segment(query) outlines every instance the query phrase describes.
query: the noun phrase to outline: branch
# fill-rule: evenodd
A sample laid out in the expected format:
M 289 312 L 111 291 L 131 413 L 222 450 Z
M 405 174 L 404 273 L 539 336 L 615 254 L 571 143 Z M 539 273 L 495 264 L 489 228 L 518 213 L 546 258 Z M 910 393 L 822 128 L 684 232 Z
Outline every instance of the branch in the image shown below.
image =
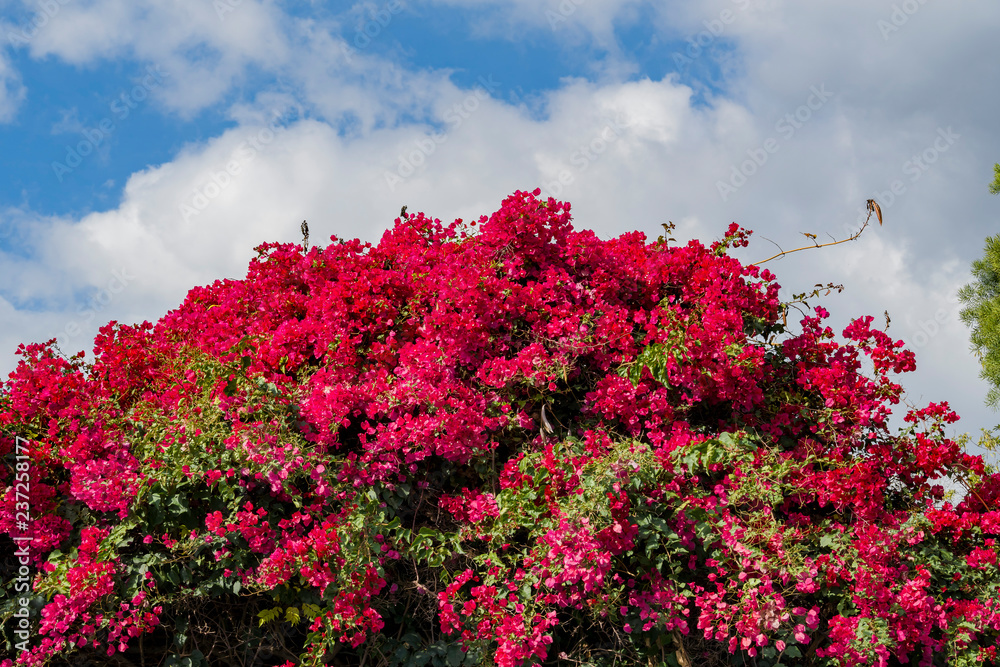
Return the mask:
M 852 241 L 857 239 L 867 227 L 873 212 L 876 214 L 880 227 L 882 224 L 882 214 L 879 205 L 872 199 L 868 199 L 867 204 L 868 216 L 864 223 L 858 231 L 852 235 L 844 239 L 831 241 L 820 244 L 815 241 L 815 235 L 809 234 L 804 234 L 813 240 L 813 245 L 805 246 L 786 251 L 782 251 L 762 261 L 752 263 L 758 266 L 769 261 L 779 258 L 785 255 L 804 250 L 820 248 L 836 245 Z

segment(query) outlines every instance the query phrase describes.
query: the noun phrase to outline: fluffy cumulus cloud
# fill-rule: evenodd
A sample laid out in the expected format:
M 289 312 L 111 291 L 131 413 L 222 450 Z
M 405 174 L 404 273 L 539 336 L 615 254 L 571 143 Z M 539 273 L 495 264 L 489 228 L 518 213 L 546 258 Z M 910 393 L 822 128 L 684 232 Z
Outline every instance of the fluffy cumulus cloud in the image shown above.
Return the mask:
M 56 57 L 68 63 L 85 66 L 99 60 L 131 59 L 158 64 L 169 76 L 168 82 L 159 93 L 160 102 L 169 108 L 185 113 L 192 113 L 219 100 L 254 67 L 272 67 L 287 62 L 290 52 L 287 37 L 282 28 L 286 20 L 274 3 L 251 0 L 221 0 L 215 3 L 190 0 L 167 2 L 156 0 L 102 0 L 86 3 L 52 0 L 41 4 L 32 22 L 37 23 L 39 14 L 45 16 L 45 23 L 33 31 L 27 46 L 33 58 Z
M 580 199 L 580 208 L 596 207 L 598 215 L 579 214 L 605 235 L 623 232 L 620 214 L 640 221 L 645 200 L 600 216 L 604 201 L 620 201 L 622 190 L 652 190 L 665 173 L 654 164 L 679 144 L 682 126 L 701 136 L 710 120 L 692 113 L 688 104 L 689 90 L 666 81 L 646 81 L 601 87 L 579 82 L 551 95 L 548 118 L 536 120 L 526 111 L 493 98 L 484 85 L 465 91 L 451 86 L 436 109 L 439 124 L 382 128 L 360 136 L 346 136 L 328 123 L 296 117 L 298 112 L 274 98 L 254 109 L 245 106 L 233 113 L 246 121 L 208 142 L 190 145 L 169 162 L 134 174 L 125 186 L 121 205 L 109 211 L 92 213 L 79 220 L 33 220 L 33 265 L 57 267 L 65 278 L 49 301 L 54 305 L 72 298 L 72 285 L 88 285 L 99 290 L 116 269 L 133 278 L 106 310 L 151 318 L 177 302 L 188 288 L 222 276 L 239 277 L 257 244 L 269 240 L 297 241 L 299 221 L 309 219 L 314 243 L 331 235 L 376 239 L 404 205 L 445 218 L 478 216 L 494 209 L 503 195 L 544 182 L 553 194 L 573 200 L 590 189 L 596 196 Z M 649 166 L 628 176 L 621 170 L 629 163 Z M 592 110 L 585 117 L 576 111 L 580 107 Z M 496 142 L 498 133 L 510 140 Z
M 1000 90 L 988 82 L 1000 8 L 983 3 L 955 9 L 937 2 L 818 2 L 727 0 L 649 5 L 635 1 L 555 0 L 546 3 L 438 0 L 404 5 L 412 21 L 436 10 L 461 10 L 471 32 L 492 38 L 516 30 L 553 40 L 569 51 L 585 38 L 605 48 L 605 58 L 623 59 L 621 30 L 643 21 L 679 46 L 665 59 L 690 64 L 709 58 L 721 64 L 725 87 L 714 92 L 696 91 L 683 75 L 569 78 L 538 94 L 531 108 L 510 96 L 515 80 L 485 77 L 476 84 L 457 85 L 447 69 L 411 66 L 378 49 L 359 49 L 340 35 L 354 14 L 307 18 L 285 14 L 280 3 L 222 0 L 234 10 L 221 16 L 211 3 L 100 0 L 66 5 L 27 46 L 33 58 L 53 57 L 81 65 L 103 59 L 130 58 L 161 65 L 172 77 L 157 98 L 166 113 L 192 114 L 223 102 L 231 127 L 187 144 L 166 161 L 131 175 L 117 207 L 72 219 L 50 219 L 21 210 L 17 229 L 33 229 L 31 251 L 4 257 L 19 267 L 4 279 L 0 312 L 18 333 L 4 332 L 4 368 L 11 369 L 13 340 L 59 334 L 75 352 L 106 319 L 151 320 L 173 307 L 193 285 L 241 275 L 255 245 L 268 240 L 297 241 L 300 220 L 308 219 L 314 244 L 333 235 L 376 240 L 404 204 L 446 220 L 490 213 L 507 193 L 535 187 L 572 202 L 578 223 L 607 237 L 638 228 L 655 238 L 667 220 L 677 223 L 679 240 L 716 238 L 733 219 L 757 232 L 756 242 L 740 256 L 749 261 L 811 242 L 804 231 L 824 240 L 845 238 L 861 227 L 866 199 L 877 198 L 885 217 L 851 244 L 795 254 L 769 264 L 790 296 L 820 283 L 843 283 L 846 291 L 823 299 L 839 329 L 855 315 L 890 313 L 889 332 L 918 349 L 918 373 L 904 382 L 916 401 L 951 399 L 969 430 L 992 424 L 954 296 L 997 213 L 984 185 L 999 144 L 995 116 Z M 229 93 L 262 70 L 276 81 L 233 103 Z M 0 97 L 0 113 L 21 94 L 9 87 Z M 18 79 L 0 60 L 0 78 Z

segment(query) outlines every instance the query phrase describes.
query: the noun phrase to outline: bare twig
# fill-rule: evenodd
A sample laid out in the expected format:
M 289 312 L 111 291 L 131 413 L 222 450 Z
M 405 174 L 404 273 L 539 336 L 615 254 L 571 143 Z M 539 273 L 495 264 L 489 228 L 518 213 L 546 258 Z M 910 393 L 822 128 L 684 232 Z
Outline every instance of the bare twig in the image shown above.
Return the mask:
M 840 244 L 856 240 L 868 226 L 872 213 L 875 213 L 880 225 L 882 224 L 882 214 L 879 206 L 874 200 L 870 199 L 867 202 L 868 216 L 859 230 L 852 235 L 844 239 L 827 242 L 821 244 L 817 242 L 814 235 L 804 234 L 813 241 L 813 244 L 786 251 L 782 250 L 778 253 L 768 258 L 752 264 L 758 266 L 769 261 L 779 258 L 785 255 L 804 250 L 821 248 Z M 780 246 L 769 239 L 764 239 L 774 243 L 780 250 Z
M 807 305 L 808 299 L 816 297 L 823 293 L 823 296 L 827 296 L 834 291 L 841 293 L 844 289 L 844 284 L 839 284 L 829 283 L 825 285 L 816 284 L 811 292 L 798 294 L 794 294 L 791 301 L 783 303 L 782 322 L 783 327 L 787 327 L 787 313 L 789 307 L 793 307 L 803 315 L 807 315 L 797 304 Z

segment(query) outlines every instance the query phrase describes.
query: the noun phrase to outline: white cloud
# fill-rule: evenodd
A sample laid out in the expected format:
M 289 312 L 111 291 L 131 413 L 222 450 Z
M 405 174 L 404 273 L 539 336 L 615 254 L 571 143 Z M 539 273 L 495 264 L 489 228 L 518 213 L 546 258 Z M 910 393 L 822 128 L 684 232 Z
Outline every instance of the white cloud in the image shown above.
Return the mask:
M 10 122 L 14 117 L 19 107 L 26 95 L 26 90 L 17 71 L 13 67 L 6 56 L 0 51 L 0 123 Z
M 69 63 L 84 66 L 104 59 L 132 59 L 161 66 L 170 76 L 169 82 L 158 98 L 167 108 L 188 114 L 222 100 L 232 85 L 242 79 L 250 67 L 272 68 L 287 64 L 290 52 L 285 27 L 288 20 L 272 2 L 255 0 L 220 4 L 225 7 L 232 5 L 231 11 L 219 11 L 216 3 L 188 0 L 165 2 L 154 0 L 97 0 L 89 3 L 62 3 L 32 35 L 26 46 L 35 59 L 55 56 Z
M 464 8 L 468 10 L 479 10 L 479 14 L 470 14 L 470 20 L 477 35 L 517 39 L 525 27 L 542 30 L 561 40 L 567 40 L 572 43 L 586 37 L 602 47 L 612 48 L 616 46 L 614 32 L 616 24 L 630 24 L 638 18 L 637 13 L 643 3 L 639 0 L 428 0 L 422 4 Z

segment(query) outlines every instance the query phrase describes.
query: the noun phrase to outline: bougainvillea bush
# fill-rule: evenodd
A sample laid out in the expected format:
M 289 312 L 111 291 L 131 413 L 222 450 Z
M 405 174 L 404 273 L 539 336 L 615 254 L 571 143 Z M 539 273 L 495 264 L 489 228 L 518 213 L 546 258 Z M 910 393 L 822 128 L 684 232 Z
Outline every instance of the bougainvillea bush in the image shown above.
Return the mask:
M 720 242 L 679 246 L 634 232 L 609 241 L 570 225 L 570 206 L 534 193 L 516 192 L 489 218 L 446 226 L 421 214 L 400 219 L 377 245 L 334 239 L 326 247 L 262 244 L 245 278 L 198 288 L 154 325 L 106 325 L 96 339 L 93 362 L 61 355 L 52 343 L 25 345 L 0 403 L 0 454 L 6 455 L 0 523 L 6 554 L 30 533 L 31 594 L 15 593 L 16 558 L 4 565 L 3 629 L 6 655 L 20 665 L 528 665 L 996 665 L 1000 623 L 1000 478 L 944 433 L 957 416 L 943 403 L 905 411 L 906 428 L 890 431 L 887 421 L 903 390 L 894 377 L 914 368 L 914 356 L 864 316 L 835 336 L 819 306 L 791 324 L 772 274 L 729 256 L 749 235 L 733 224 Z M 30 596 L 31 635 L 20 651 L 13 621 L 21 596 Z M 30 482 L 30 527 L 18 526 L 15 479 Z M 949 503 L 937 481 L 947 476 L 967 489 Z M 31 465 L 16 466 L 17 437 L 24 438 Z

